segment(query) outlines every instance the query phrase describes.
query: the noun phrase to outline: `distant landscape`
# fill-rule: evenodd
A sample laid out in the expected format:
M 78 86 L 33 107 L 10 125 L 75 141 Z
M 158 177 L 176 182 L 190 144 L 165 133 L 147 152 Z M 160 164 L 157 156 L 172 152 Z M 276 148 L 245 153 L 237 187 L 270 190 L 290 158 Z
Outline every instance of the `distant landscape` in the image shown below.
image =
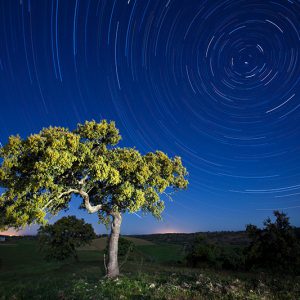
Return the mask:
M 289 275 L 283 276 L 257 271 L 228 270 L 209 266 L 204 264 L 195 268 L 186 267 L 186 252 L 197 236 L 205 237 L 211 243 L 229 247 L 245 247 L 250 244 L 245 231 L 223 231 L 225 232 L 179 233 L 121 236 L 134 244 L 134 249 L 123 265 L 124 258 L 120 258 L 121 270 L 122 275 L 118 279 L 112 280 L 105 280 L 104 256 L 107 239 L 106 235 L 100 235 L 89 244 L 78 249 L 79 262 L 69 259 L 62 262 L 46 262 L 38 248 L 38 241 L 36 236 L 18 236 L 7 237 L 5 242 L 0 243 L 0 256 L 1 260 L 0 271 L 0 299 L 106 299 L 149 299 L 298 299 L 300 295 L 300 278 Z M 300 234 L 300 229 L 296 228 L 297 233 Z
M 165 243 L 186 245 L 190 244 L 194 240 L 196 236 L 201 235 L 205 237 L 209 241 L 213 243 L 229 245 L 236 245 L 243 246 L 248 245 L 249 239 L 245 231 L 217 231 L 215 232 L 206 232 L 184 233 L 171 233 L 159 234 L 137 235 L 133 235 L 134 237 L 138 237 L 146 240 L 155 242 L 160 243 Z

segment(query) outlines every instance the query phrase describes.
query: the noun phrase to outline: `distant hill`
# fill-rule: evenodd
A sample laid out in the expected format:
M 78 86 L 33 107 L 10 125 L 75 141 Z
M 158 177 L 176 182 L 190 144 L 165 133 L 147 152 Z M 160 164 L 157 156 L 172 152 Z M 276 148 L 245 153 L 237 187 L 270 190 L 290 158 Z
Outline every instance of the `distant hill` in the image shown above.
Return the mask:
M 134 237 L 153 242 L 154 243 L 165 243 L 185 245 L 191 244 L 196 236 L 200 235 L 206 238 L 209 242 L 222 245 L 243 246 L 248 246 L 249 240 L 245 231 L 223 231 L 219 232 L 207 232 L 185 233 L 172 233 L 160 234 L 138 235 L 132 235 Z
M 121 236 L 132 241 L 136 245 L 145 245 L 162 244 L 189 245 L 193 242 L 196 236 L 201 235 L 206 238 L 209 242 L 221 245 L 242 246 L 246 246 L 249 244 L 249 240 L 245 231 L 218 231 L 214 232 L 206 232 L 184 233 L 177 233 L 155 234 L 133 235 L 123 235 Z M 106 247 L 107 235 L 101 234 L 98 238 L 93 241 L 91 245 L 81 248 L 88 250 L 102 250 Z M 5 236 L 6 240 L 13 242 L 22 239 L 31 240 L 35 240 L 37 236 L 28 236 Z M 300 239 L 300 227 L 295 228 L 295 233 L 299 240 Z
M 159 243 L 161 244 L 166 243 L 173 244 L 186 245 L 190 245 L 194 240 L 196 236 L 200 235 L 206 238 L 209 242 L 221 245 L 242 246 L 247 246 L 250 240 L 247 236 L 246 231 L 218 231 L 214 232 L 206 232 L 184 233 L 172 233 L 160 234 L 138 235 L 130 235 L 133 237 L 139 238 L 145 240 L 155 243 Z M 300 240 L 300 228 L 295 228 L 296 235 Z

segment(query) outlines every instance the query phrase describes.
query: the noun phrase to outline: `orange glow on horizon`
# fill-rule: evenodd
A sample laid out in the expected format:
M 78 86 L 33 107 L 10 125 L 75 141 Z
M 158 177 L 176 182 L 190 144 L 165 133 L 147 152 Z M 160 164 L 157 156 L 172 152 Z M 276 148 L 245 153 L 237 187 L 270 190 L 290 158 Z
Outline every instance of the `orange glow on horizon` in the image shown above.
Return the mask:
M 19 232 L 13 229 L 9 229 L 5 231 L 1 231 L 0 234 L 0 235 L 13 236 L 18 236 L 22 235 L 22 231 L 19 231 Z

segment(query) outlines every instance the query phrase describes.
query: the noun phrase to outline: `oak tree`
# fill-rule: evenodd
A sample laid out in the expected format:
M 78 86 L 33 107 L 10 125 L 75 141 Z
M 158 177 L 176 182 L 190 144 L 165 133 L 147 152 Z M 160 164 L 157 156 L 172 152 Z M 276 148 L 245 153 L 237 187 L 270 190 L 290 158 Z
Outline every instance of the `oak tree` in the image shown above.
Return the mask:
M 118 258 L 118 241 L 123 214 L 127 212 L 132 213 L 139 211 L 150 213 L 159 219 L 164 208 L 164 202 L 161 195 L 172 190 L 186 189 L 188 182 L 186 178 L 187 172 L 179 157 L 170 158 L 161 151 L 151 152 L 142 155 L 139 151 L 133 148 L 121 148 L 116 146 L 121 138 L 115 123 L 102 120 L 101 122 L 87 121 L 83 124 L 79 124 L 74 131 L 61 127 L 51 127 L 42 129 L 39 133 L 31 135 L 24 140 L 19 136 L 11 136 L 6 144 L 0 150 L 0 186 L 5 190 L 0 197 L 0 226 L 17 228 L 34 223 L 45 224 L 47 215 L 55 215 L 59 212 L 68 208 L 72 196 L 76 194 L 81 199 L 79 207 L 85 209 L 90 213 L 97 213 L 100 221 L 110 225 L 111 231 L 109 242 L 108 267 L 108 277 L 117 277 L 119 273 Z
M 38 231 L 38 236 L 39 248 L 43 253 L 45 260 L 64 260 L 70 257 L 74 257 L 76 261 L 78 261 L 78 257 L 76 249 L 81 246 L 91 243 L 92 240 L 96 238 L 96 235 L 93 228 L 91 224 L 85 223 L 84 219 L 78 219 L 74 216 L 67 216 L 60 219 L 53 224 L 46 224 L 45 226 L 41 226 Z

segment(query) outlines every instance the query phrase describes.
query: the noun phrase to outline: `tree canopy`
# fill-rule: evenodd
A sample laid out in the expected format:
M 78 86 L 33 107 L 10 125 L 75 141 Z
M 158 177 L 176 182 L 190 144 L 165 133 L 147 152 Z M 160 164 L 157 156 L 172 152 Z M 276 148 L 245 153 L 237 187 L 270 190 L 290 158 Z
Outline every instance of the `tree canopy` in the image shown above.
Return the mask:
M 70 257 L 74 257 L 77 261 L 78 259 L 76 248 L 89 243 L 96 237 L 92 225 L 88 224 L 82 219 L 78 219 L 74 216 L 67 216 L 69 217 L 64 217 L 57 221 L 53 224 L 46 224 L 45 226 L 41 226 L 38 231 L 38 238 L 40 250 L 42 251 L 46 260 L 63 260 Z
M 159 218 L 164 208 L 164 202 L 160 196 L 168 187 L 175 190 L 186 188 L 188 183 L 186 179 L 187 171 L 183 166 L 180 158 L 176 156 L 172 159 L 161 151 L 151 152 L 143 155 L 134 148 L 121 148 L 116 146 L 121 137 L 115 123 L 104 120 L 98 123 L 94 121 L 87 121 L 83 124 L 78 124 L 77 128 L 72 131 L 62 127 L 50 127 L 42 129 L 39 133 L 30 135 L 27 139 L 23 139 L 18 135 L 10 137 L 7 144 L 0 148 L 0 186 L 5 190 L 0 197 L 1 227 L 21 227 L 27 224 L 37 223 L 44 224 L 47 214 L 54 215 L 60 211 L 68 208 L 72 195 L 76 195 L 81 198 L 80 207 L 85 209 L 90 213 L 98 213 L 99 219 L 104 222 L 108 222 L 108 217 L 115 212 L 121 213 L 138 211 L 149 212 Z

